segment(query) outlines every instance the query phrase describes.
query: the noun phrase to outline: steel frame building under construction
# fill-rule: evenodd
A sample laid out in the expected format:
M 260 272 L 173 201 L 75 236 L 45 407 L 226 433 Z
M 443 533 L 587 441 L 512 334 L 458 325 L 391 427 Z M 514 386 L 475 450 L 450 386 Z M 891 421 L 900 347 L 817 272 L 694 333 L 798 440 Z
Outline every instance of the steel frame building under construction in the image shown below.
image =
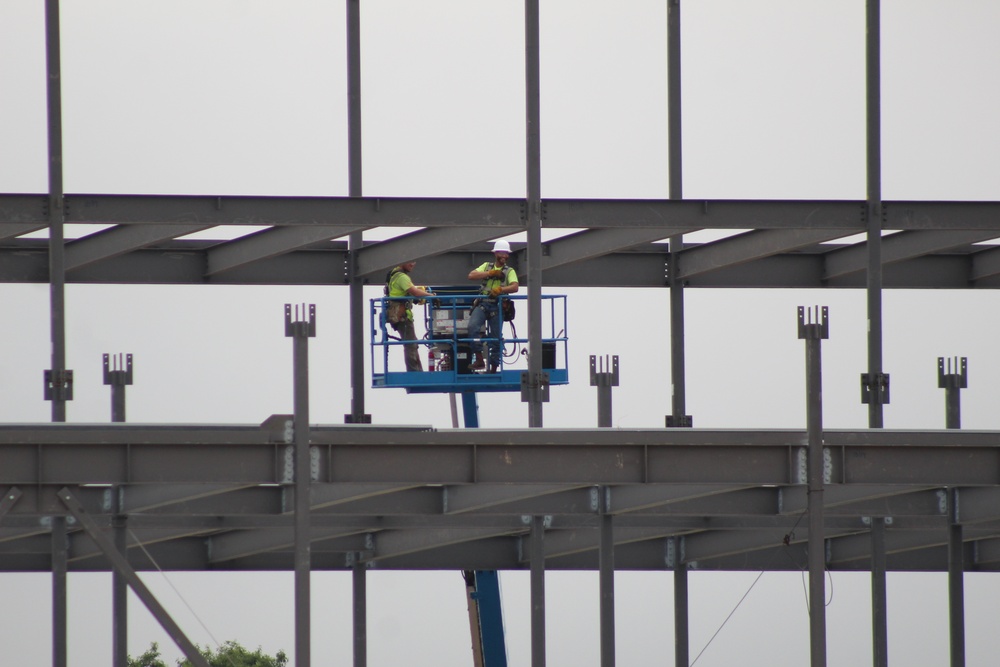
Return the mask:
M 867 0 L 867 199 L 856 201 L 694 201 L 683 198 L 681 176 L 680 0 L 667 0 L 670 197 L 665 200 L 545 200 L 540 191 L 539 0 L 525 0 L 526 196 L 522 199 L 373 198 L 362 195 L 360 1 L 347 0 L 350 196 L 337 198 L 75 194 L 62 191 L 59 0 L 47 0 L 49 192 L 0 195 L 0 281 L 50 284 L 52 365 L 45 373 L 53 424 L 0 424 L 0 572 L 53 572 L 55 667 L 66 665 L 66 579 L 68 571 L 114 571 L 115 665 L 124 665 L 125 585 L 130 586 L 195 664 L 206 663 L 135 573 L 154 566 L 178 570 L 286 570 L 295 572 L 296 665 L 310 665 L 310 572 L 322 568 L 354 571 L 355 665 L 366 665 L 366 569 L 529 569 L 533 667 L 545 665 L 545 570 L 594 569 L 600 572 L 601 666 L 615 664 L 614 571 L 628 569 L 673 571 L 677 665 L 688 665 L 688 570 L 756 570 L 809 568 L 811 665 L 826 665 L 825 570 L 872 572 L 873 665 L 887 665 L 886 571 L 948 571 L 952 666 L 965 664 L 963 572 L 996 570 L 1000 561 L 1000 433 L 959 431 L 959 390 L 965 386 L 965 361 L 941 365 L 941 386 L 948 390 L 949 429 L 928 432 L 883 430 L 883 406 L 889 401 L 889 376 L 882 367 L 882 289 L 887 288 L 1000 288 L 1000 249 L 978 243 L 1000 237 L 1000 202 L 884 201 L 881 196 L 880 119 L 880 1 Z M 543 410 L 549 387 L 538 354 L 531 354 L 521 385 L 530 428 L 517 430 L 435 429 L 372 424 L 365 407 L 363 284 L 377 282 L 401 255 L 436 258 L 426 280 L 444 283 L 487 249 L 486 240 L 526 231 L 526 242 L 515 246 L 528 290 L 529 350 L 540 349 L 540 286 L 664 287 L 669 291 L 672 404 L 663 429 L 544 429 Z M 343 425 L 309 424 L 308 345 L 315 314 L 288 310 L 285 327 L 295 349 L 295 411 L 252 426 L 77 425 L 64 422 L 73 386 L 65 355 L 64 286 L 70 283 L 299 284 L 343 285 L 350 292 L 351 404 Z M 852 287 L 867 291 L 868 360 L 860 383 L 870 422 L 867 430 L 825 431 L 822 423 L 820 347 L 828 332 L 826 309 L 800 309 L 798 326 L 807 359 L 806 430 L 710 430 L 695 428 L 685 400 L 684 292 L 692 287 Z M 179 239 L 194 231 L 251 220 L 269 227 L 257 234 L 222 243 Z M 363 242 L 363 230 L 415 226 L 422 230 L 384 242 Z M 684 244 L 685 233 L 701 230 L 752 230 L 703 244 Z M 104 232 L 66 242 L 67 224 L 113 224 Z M 115 365 L 105 377 L 123 392 L 130 368 Z M 542 243 L 541 227 L 584 230 Z M 592 383 L 609 392 L 614 379 L 592 372 Z M 48 227 L 48 241 L 19 237 Z M 866 241 L 835 243 L 861 233 Z

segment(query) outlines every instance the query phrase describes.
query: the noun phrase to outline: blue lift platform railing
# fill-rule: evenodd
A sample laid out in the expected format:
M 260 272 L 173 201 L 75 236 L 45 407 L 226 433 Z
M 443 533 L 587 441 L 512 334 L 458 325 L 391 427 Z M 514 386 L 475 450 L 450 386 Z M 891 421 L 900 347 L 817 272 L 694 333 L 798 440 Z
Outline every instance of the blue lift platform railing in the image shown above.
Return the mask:
M 457 393 L 521 391 L 521 373 L 527 370 L 527 338 L 516 335 L 516 322 L 500 322 L 501 336 L 489 339 L 484 332 L 468 332 L 469 312 L 478 296 L 464 287 L 431 287 L 436 296 L 425 300 L 409 297 L 372 299 L 370 308 L 372 381 L 373 388 L 404 388 L 409 393 Z M 566 295 L 542 295 L 543 330 L 542 335 L 542 369 L 549 375 L 549 385 L 568 385 L 568 360 L 566 326 Z M 423 372 L 405 372 L 402 346 L 411 342 L 401 340 L 386 318 L 392 302 L 412 302 L 415 319 L 422 305 L 425 335 L 416 341 L 429 367 Z M 482 352 L 484 365 L 488 365 L 485 347 L 492 341 L 500 344 L 502 352 L 498 372 L 490 373 L 476 366 L 476 352 Z M 526 312 L 526 296 L 500 296 L 501 301 L 507 299 L 520 306 L 519 311 Z

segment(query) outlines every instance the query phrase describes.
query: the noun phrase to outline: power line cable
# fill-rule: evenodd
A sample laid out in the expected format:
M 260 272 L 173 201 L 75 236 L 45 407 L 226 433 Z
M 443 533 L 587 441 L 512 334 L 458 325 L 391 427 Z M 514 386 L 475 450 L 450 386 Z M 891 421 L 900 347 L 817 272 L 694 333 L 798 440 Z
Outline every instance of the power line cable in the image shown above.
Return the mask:
M 128 529 L 129 533 L 143 552 L 184 605 L 193 616 L 209 636 L 216 647 L 217 651 L 222 648 L 221 644 L 201 618 L 180 592 L 144 545 L 138 538 L 132 530 Z M 227 659 L 233 667 L 238 667 L 233 661 L 231 656 L 226 655 Z
M 764 571 L 762 570 L 744 594 L 736 605 L 692 662 L 691 662 L 689 667 L 693 667 L 698 660 L 707 649 L 735 613 L 739 607 L 746 598 L 763 575 Z

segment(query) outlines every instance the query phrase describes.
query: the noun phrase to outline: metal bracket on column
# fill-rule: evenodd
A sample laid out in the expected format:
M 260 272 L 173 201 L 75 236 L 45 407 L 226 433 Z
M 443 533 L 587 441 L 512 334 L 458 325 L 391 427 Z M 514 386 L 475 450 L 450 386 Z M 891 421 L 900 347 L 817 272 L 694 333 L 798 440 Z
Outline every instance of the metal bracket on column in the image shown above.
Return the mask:
M 133 355 L 129 353 L 125 355 L 123 364 L 123 358 L 121 353 L 113 357 L 106 353 L 103 356 L 103 384 L 107 385 L 118 386 L 133 385 Z
M 590 355 L 590 385 L 598 387 L 598 408 L 597 412 L 598 420 L 597 427 L 611 427 L 613 422 L 612 415 L 612 387 L 619 385 L 619 371 L 618 356 L 614 355 L 610 360 L 607 355 L 600 359 L 595 355 Z
M 602 387 L 619 386 L 619 359 L 618 355 L 614 355 L 609 359 L 607 354 L 599 363 L 596 355 L 590 355 L 590 386 L 598 386 Z
M 866 373 L 861 373 L 861 402 L 864 404 L 890 404 L 890 377 L 888 373 L 876 373 L 873 382 L 872 374 Z
M 801 306 L 797 308 L 798 326 L 798 339 L 829 339 L 829 334 L 828 307 L 821 307 L 815 306 L 809 309 Z
M 372 418 L 371 414 L 364 414 L 355 419 L 354 415 L 349 413 L 345 413 L 344 418 L 344 424 L 359 423 L 368 424 L 372 423 Z
M 543 371 L 536 374 L 535 378 L 532 380 L 530 372 L 522 372 L 520 379 L 521 397 L 521 402 L 528 402 L 532 400 L 532 395 L 537 393 L 541 402 L 549 402 L 549 374 Z
M 125 557 L 117 550 L 112 542 L 98 527 L 69 489 L 64 487 L 57 494 L 69 512 L 73 515 L 96 545 L 110 562 L 112 566 L 124 579 L 171 638 L 183 652 L 188 660 L 197 667 L 210 667 L 208 662 L 160 604 L 138 576 Z
M 297 303 L 294 307 L 294 319 L 293 321 L 292 304 L 285 304 L 284 308 L 285 318 L 285 337 L 316 337 L 316 310 L 314 304 L 308 304 L 308 320 L 303 320 L 306 316 L 306 304 L 298 305 Z
M 0 521 L 16 503 L 23 493 L 16 487 L 11 487 L 9 491 L 0 500 Z
M 955 358 L 948 358 L 947 363 L 947 373 L 945 367 L 945 358 L 939 356 L 938 361 L 938 372 L 939 388 L 950 389 L 962 389 L 967 388 L 967 357 Z
M 693 417 L 690 415 L 685 415 L 677 417 L 670 415 L 666 415 L 665 422 L 666 427 L 671 428 L 677 427 L 682 428 L 689 428 L 693 427 Z
M 73 400 L 73 370 L 65 370 L 57 372 L 50 370 L 44 370 L 44 400 L 53 401 L 64 401 Z
M 133 384 L 132 355 L 128 353 L 124 359 L 121 354 L 115 355 L 103 354 L 104 385 L 111 385 L 111 422 L 126 422 L 126 405 L 125 386 Z

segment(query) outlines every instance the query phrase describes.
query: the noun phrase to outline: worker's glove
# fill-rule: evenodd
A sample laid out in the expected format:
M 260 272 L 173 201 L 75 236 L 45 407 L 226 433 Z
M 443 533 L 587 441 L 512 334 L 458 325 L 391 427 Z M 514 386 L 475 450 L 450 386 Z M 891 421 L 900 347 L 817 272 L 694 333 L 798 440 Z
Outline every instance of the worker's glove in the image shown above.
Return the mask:
M 499 278 L 503 276 L 503 271 L 499 269 L 493 269 L 487 272 L 487 276 L 490 278 Z
M 490 293 L 492 297 L 496 297 L 500 295 L 502 293 L 502 289 L 500 286 L 496 286 L 491 289 Z

